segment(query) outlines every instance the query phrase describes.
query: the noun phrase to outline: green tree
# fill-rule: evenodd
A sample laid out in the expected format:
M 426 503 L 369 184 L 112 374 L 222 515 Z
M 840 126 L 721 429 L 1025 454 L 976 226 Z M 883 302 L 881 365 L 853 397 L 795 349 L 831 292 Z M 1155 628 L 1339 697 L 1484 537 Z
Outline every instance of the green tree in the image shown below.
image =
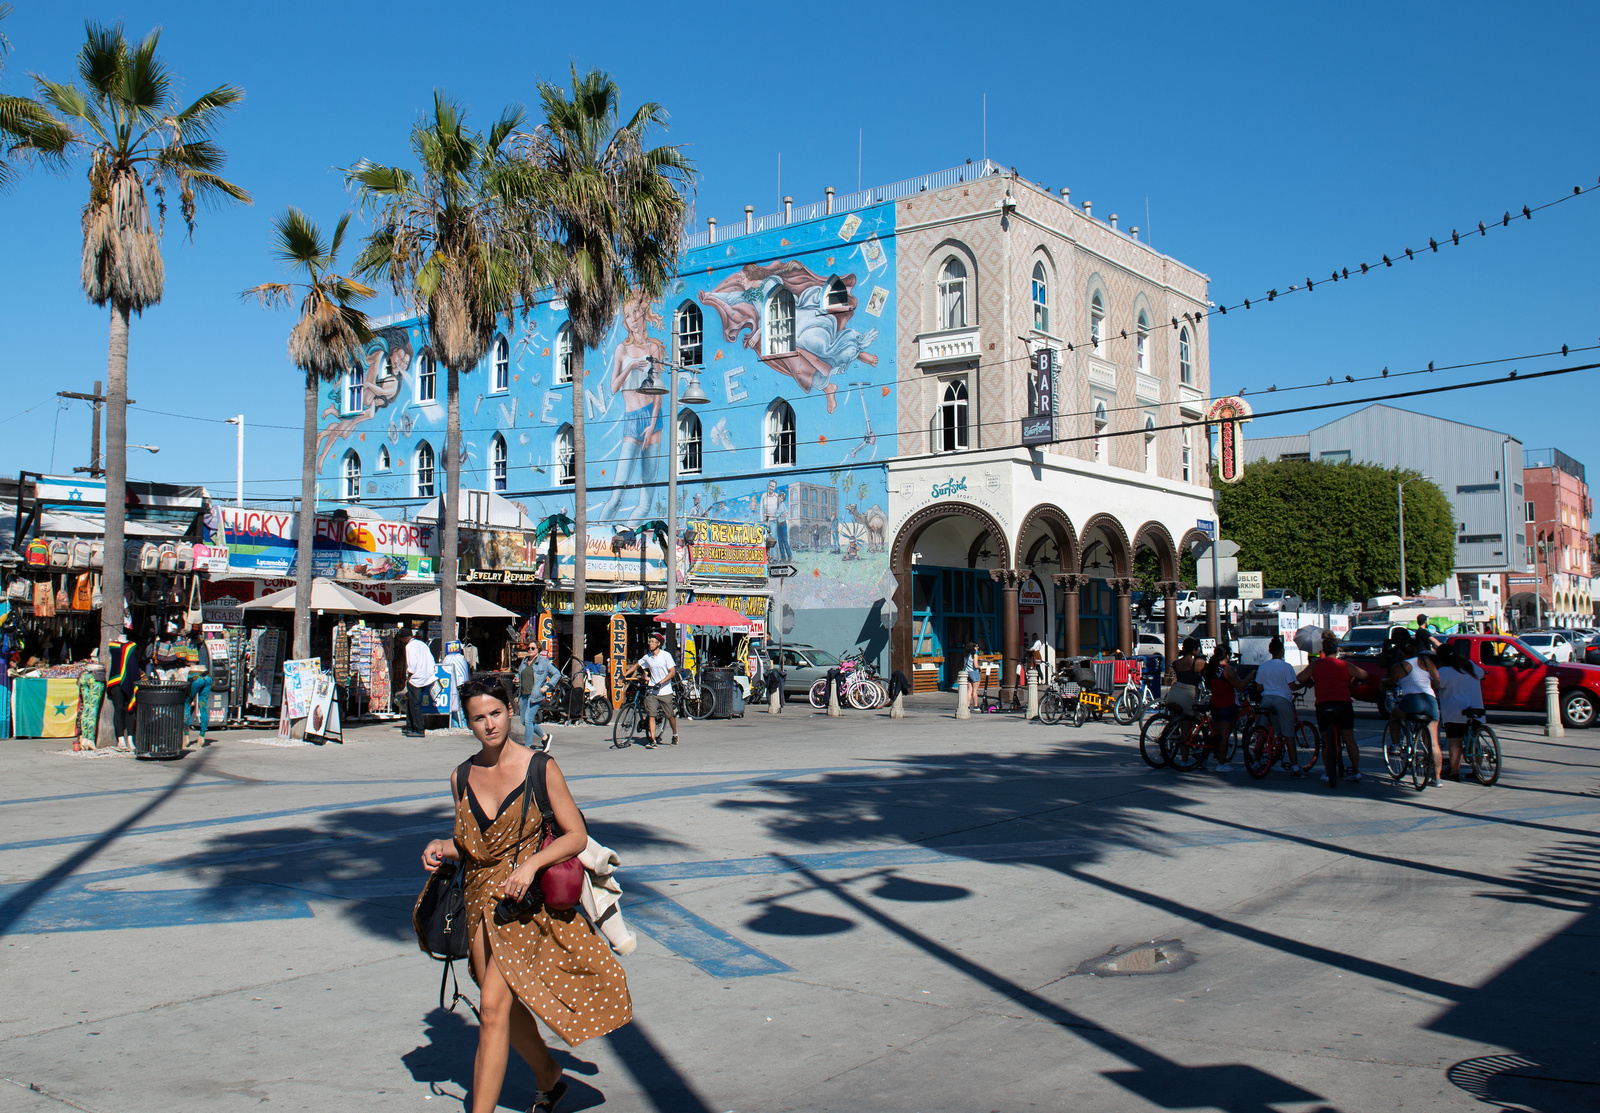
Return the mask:
M 317 408 L 321 383 L 333 381 L 361 360 L 363 347 L 373 336 L 370 320 L 355 304 L 373 297 L 374 289 L 334 271 L 351 214 L 343 214 L 329 241 L 324 241 L 316 225 L 301 211 L 292 207 L 274 220 L 274 254 L 300 282 L 264 283 L 245 291 L 242 298 L 254 298 L 267 308 L 279 308 L 300 294 L 300 316 L 288 335 L 288 360 L 305 374 L 301 510 L 298 525 L 293 657 L 300 660 L 310 656 L 310 604 L 314 557 L 316 489 Z
M 650 131 L 667 126 L 667 114 L 659 104 L 645 103 L 619 127 L 619 90 L 613 78 L 597 69 L 580 76 L 573 66 L 569 92 L 552 82 L 538 85 L 545 118 L 530 136 L 518 141 L 518 156 L 534 171 L 536 203 L 529 209 L 542 261 L 538 268 L 556 295 L 565 301 L 573 339 L 573 417 L 575 553 L 571 644 L 575 670 L 583 668 L 586 583 L 587 494 L 584 385 L 586 352 L 598 346 L 628 299 L 657 300 L 675 272 L 694 168 L 677 146 L 646 147 Z
M 227 158 L 213 138 L 227 112 L 243 100 L 243 89 L 221 84 L 180 110 L 175 99 L 176 82 L 157 53 L 159 28 L 134 47 L 127 42 L 121 25 L 107 27 L 90 22 L 77 60 L 83 87 L 38 79 L 44 101 L 73 127 L 85 129 L 73 142 L 89 151 L 89 196 L 82 212 L 83 239 L 81 281 L 90 302 L 111 309 L 107 372 L 106 497 L 101 652 L 123 625 L 127 375 L 130 315 L 160 303 L 164 290 L 164 265 L 160 247 L 169 189 L 176 191 L 181 216 L 192 239 L 198 202 L 251 202 L 248 192 L 218 175 Z M 155 191 L 158 223 L 152 224 L 145 187 Z
M 432 351 L 448 372 L 445 483 L 440 520 L 441 627 L 445 641 L 455 637 L 461 430 L 458 377 L 478 365 L 493 343 L 500 320 L 511 313 L 519 296 L 530 303 L 540 277 L 526 237 L 527 219 L 521 213 L 528 173 L 508 156 L 507 142 L 525 118 L 522 106 L 508 106 L 485 135 L 469 129 L 462 107 L 436 90 L 432 114 L 414 125 L 409 142 L 419 171 L 362 160 L 348 171 L 365 208 L 377 209 L 377 221 L 355 266 L 361 277 L 380 276 L 426 320 Z
M 1454 512 L 1440 487 L 1413 471 L 1363 463 L 1322 464 L 1302 460 L 1250 464 L 1237 483 L 1220 485 L 1219 510 L 1223 535 L 1239 544 L 1238 567 L 1263 572 L 1265 586 L 1287 588 L 1308 599 L 1320 592 L 1325 600 L 1364 599 L 1399 587 L 1399 541 L 1396 486 L 1409 479 L 1405 493 L 1407 579 L 1412 588 L 1443 583 L 1454 571 Z
M 53 166 L 64 165 L 64 157 L 74 138 L 72 131 L 41 102 L 24 96 L 0 93 L 0 190 L 14 182 L 17 170 L 11 156 L 40 157 Z M 4 59 L 10 48 L 9 39 L 0 31 L 0 72 L 3 72 Z M 0 23 L 9 17 L 13 10 L 9 4 L 0 4 Z

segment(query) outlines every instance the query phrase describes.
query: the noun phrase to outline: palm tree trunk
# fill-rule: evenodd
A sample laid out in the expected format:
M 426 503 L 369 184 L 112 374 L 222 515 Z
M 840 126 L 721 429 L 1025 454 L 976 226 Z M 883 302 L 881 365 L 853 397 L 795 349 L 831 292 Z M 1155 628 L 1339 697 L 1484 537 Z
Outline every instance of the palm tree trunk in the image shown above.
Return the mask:
M 574 334 L 573 343 L 573 411 L 572 434 L 574 485 L 574 570 L 572 596 L 571 652 L 573 661 L 573 681 L 575 690 L 581 691 L 583 662 L 585 658 L 584 625 L 586 605 L 586 556 L 587 538 L 585 413 L 584 408 L 585 344 Z
M 307 371 L 305 389 L 302 456 L 302 484 L 297 536 L 296 585 L 293 633 L 293 655 L 295 660 L 304 660 L 310 657 L 310 605 L 314 567 L 314 543 L 316 520 L 316 493 L 317 479 L 315 463 L 318 436 L 316 411 L 319 398 L 319 378 Z
M 448 366 L 447 431 L 443 508 L 440 521 L 440 552 L 441 658 L 444 644 L 456 637 L 456 587 L 458 576 L 458 512 L 461 430 L 458 370 Z
M 105 549 L 103 559 L 100 650 L 102 658 L 109 663 L 109 643 L 124 627 L 124 531 L 125 509 L 127 372 L 130 310 L 127 305 L 113 305 L 109 334 L 107 378 L 105 479 L 106 487 L 105 524 Z M 104 700 L 96 730 L 98 746 L 113 746 L 115 742 L 110 700 Z

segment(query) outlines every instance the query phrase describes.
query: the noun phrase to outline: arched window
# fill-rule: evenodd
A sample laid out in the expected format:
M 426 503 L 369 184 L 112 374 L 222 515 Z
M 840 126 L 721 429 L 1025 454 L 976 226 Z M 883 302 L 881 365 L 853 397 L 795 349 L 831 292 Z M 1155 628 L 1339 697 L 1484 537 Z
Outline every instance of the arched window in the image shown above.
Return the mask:
M 765 321 L 766 331 L 766 354 L 771 355 L 794 351 L 795 315 L 795 301 L 792 293 L 784 285 L 778 285 L 767 300 Z
M 681 474 L 699 474 L 702 469 L 702 433 L 700 420 L 692 410 L 685 410 L 678 418 L 679 470 Z
M 557 384 L 573 382 L 573 346 L 571 324 L 563 324 L 558 331 L 555 348 L 555 373 L 554 380 Z
M 945 381 L 939 413 L 939 451 L 947 452 L 966 449 L 968 445 L 968 390 L 966 377 L 962 377 Z
M 1182 439 L 1181 462 L 1182 479 L 1186 482 L 1191 481 L 1192 435 L 1191 426 L 1185 425 L 1182 430 Z
M 506 442 L 501 435 L 497 434 L 493 437 L 491 444 L 491 470 L 492 490 L 499 492 L 507 490 L 508 480 L 508 454 Z
M 343 378 L 341 394 L 344 414 L 360 413 L 364 408 L 364 368 L 355 367 L 346 371 Z
M 1193 385 L 1193 368 L 1190 339 L 1187 327 L 1182 327 L 1179 333 L 1179 359 L 1180 381 L 1184 384 Z
M 416 400 L 420 403 L 436 401 L 437 367 L 435 358 L 431 350 L 424 348 L 419 359 L 416 380 L 417 385 Z
M 1036 262 L 1032 272 L 1032 297 L 1035 329 L 1042 332 L 1049 332 L 1049 299 L 1046 272 L 1042 262 Z
M 1093 428 L 1094 432 L 1093 447 L 1093 457 L 1095 461 L 1104 461 L 1104 444 L 1101 436 L 1108 423 L 1108 416 L 1106 404 L 1103 400 L 1096 400 L 1093 409 Z
M 353 450 L 349 450 L 344 456 L 342 469 L 343 477 L 344 501 L 357 504 L 360 500 L 361 466 L 360 456 Z
M 1097 350 L 1100 345 L 1105 338 L 1105 312 L 1104 301 L 1100 292 L 1096 290 L 1091 296 L 1090 315 L 1090 334 L 1092 347 Z
M 557 432 L 555 442 L 555 459 L 558 484 L 575 484 L 575 455 L 572 425 L 562 425 Z
M 1141 373 L 1149 373 L 1149 319 L 1145 311 L 1140 310 L 1137 319 L 1136 344 L 1136 368 Z
M 1154 474 L 1156 470 L 1156 453 L 1155 448 L 1156 432 L 1154 416 L 1147 415 L 1144 426 L 1143 453 L 1144 471 L 1148 474 Z
M 416 497 L 432 498 L 435 494 L 435 454 L 428 442 L 422 440 L 416 448 L 414 456 Z
M 850 300 L 849 290 L 841 279 L 835 277 L 826 285 L 825 308 L 830 310 L 847 308 Z
M 391 462 L 390 453 L 387 445 L 380 445 L 378 455 L 377 470 L 389 470 L 391 466 Z
M 509 390 L 510 374 L 509 345 L 504 336 L 496 335 L 492 349 L 492 392 L 505 392 Z
M 770 405 L 766 415 L 766 428 L 767 466 L 793 466 L 796 462 L 796 428 L 794 410 L 785 400 L 778 399 Z
M 940 327 L 944 329 L 966 328 L 967 324 L 966 291 L 967 285 L 967 269 L 959 258 L 951 256 L 944 264 L 939 274 L 938 287 Z
M 699 307 L 691 302 L 685 302 L 678 311 L 676 318 L 675 332 L 677 344 L 676 360 L 681 366 L 700 366 L 703 362 L 703 316 Z

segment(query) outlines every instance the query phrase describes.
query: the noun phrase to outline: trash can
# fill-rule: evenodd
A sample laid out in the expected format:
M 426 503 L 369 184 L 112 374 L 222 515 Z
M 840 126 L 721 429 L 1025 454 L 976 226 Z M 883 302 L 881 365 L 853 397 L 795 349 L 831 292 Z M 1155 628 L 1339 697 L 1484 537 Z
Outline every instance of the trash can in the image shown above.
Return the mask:
M 182 757 L 185 731 L 185 708 L 189 687 L 186 681 L 178 684 L 140 683 L 136 690 L 136 730 L 134 740 L 134 756 L 143 759 L 169 759 Z
M 714 698 L 714 704 L 710 718 L 729 718 L 732 714 L 734 703 L 734 695 L 733 668 L 708 668 L 701 673 L 701 684 L 710 690 Z
M 1161 694 L 1161 683 L 1164 670 L 1164 660 L 1161 654 L 1149 654 L 1142 657 L 1144 668 L 1144 682 L 1150 702 L 1159 701 Z

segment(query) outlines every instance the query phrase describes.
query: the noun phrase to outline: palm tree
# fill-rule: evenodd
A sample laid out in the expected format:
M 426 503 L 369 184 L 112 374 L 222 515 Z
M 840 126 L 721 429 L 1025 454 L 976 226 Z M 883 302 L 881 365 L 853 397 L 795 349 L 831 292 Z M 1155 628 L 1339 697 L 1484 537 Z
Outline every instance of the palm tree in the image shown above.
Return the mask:
M 678 146 L 645 147 L 650 129 L 666 127 L 667 113 L 659 104 L 645 103 L 619 128 L 618 88 L 611 76 L 596 69 L 581 76 L 571 68 L 571 98 L 559 85 L 541 82 L 538 88 L 546 119 L 534 132 L 517 143 L 519 157 L 538 172 L 532 186 L 538 200 L 530 209 L 547 284 L 566 303 L 573 340 L 573 441 L 575 484 L 575 559 L 571 638 L 574 669 L 583 669 L 587 526 L 584 388 L 586 351 L 599 346 L 624 301 L 633 296 L 657 300 L 675 271 L 694 175 L 693 166 Z
M 23 156 L 36 155 L 55 165 L 64 164 L 64 156 L 73 139 L 72 132 L 41 103 L 29 98 L 12 94 L 0 94 L 0 190 L 14 182 L 17 170 L 7 157 L 17 152 Z M 9 40 L 0 32 L 0 71 L 10 46 Z M 7 4 L 0 4 L 0 22 L 9 17 L 13 9 Z
M 441 569 L 441 627 L 445 641 L 455 637 L 460 437 L 459 373 L 472 371 L 492 346 L 500 319 L 510 314 L 519 295 L 530 302 L 536 286 L 534 265 L 514 214 L 528 173 L 507 158 L 505 144 L 524 118 L 521 106 L 507 107 L 485 136 L 469 129 L 462 106 L 435 91 L 433 114 L 414 125 L 410 141 L 419 172 L 362 160 L 348 170 L 347 179 L 356 184 L 363 206 L 378 210 L 377 222 L 355 267 L 362 277 L 381 276 L 427 321 L 432 351 L 448 372 L 445 488 L 440 525 Z
M 242 88 L 220 85 L 184 108 L 176 108 L 174 81 L 156 52 L 160 31 L 154 30 L 136 47 L 128 45 L 121 24 L 109 28 L 90 22 L 77 60 L 83 87 L 37 79 L 45 103 L 88 133 L 77 139 L 90 150 L 88 201 L 82 212 L 83 241 L 81 281 L 88 299 L 99 307 L 111 306 L 107 378 L 106 506 L 101 651 L 123 624 L 123 554 L 125 506 L 127 371 L 130 314 L 160 303 L 164 289 L 164 267 L 160 247 L 168 190 L 175 190 L 184 224 L 192 238 L 197 202 L 250 201 L 248 192 L 218 176 L 227 156 L 212 138 L 227 111 L 244 99 Z M 158 221 L 152 226 L 145 186 L 155 190 Z
M 346 212 L 325 244 L 316 225 L 301 211 L 292 207 L 274 220 L 275 255 L 291 272 L 304 277 L 304 282 L 263 283 L 244 292 L 243 299 L 254 298 L 269 309 L 288 305 L 297 292 L 303 291 L 299 318 L 288 336 L 289 361 L 305 373 L 301 510 L 298 523 L 294 633 L 294 653 L 296 660 L 310 657 L 310 601 L 313 575 L 316 493 L 317 408 L 321 383 L 335 381 L 348 368 L 360 362 L 364 345 L 374 336 L 370 320 L 355 304 L 373 297 L 373 288 L 333 271 L 351 215 Z

